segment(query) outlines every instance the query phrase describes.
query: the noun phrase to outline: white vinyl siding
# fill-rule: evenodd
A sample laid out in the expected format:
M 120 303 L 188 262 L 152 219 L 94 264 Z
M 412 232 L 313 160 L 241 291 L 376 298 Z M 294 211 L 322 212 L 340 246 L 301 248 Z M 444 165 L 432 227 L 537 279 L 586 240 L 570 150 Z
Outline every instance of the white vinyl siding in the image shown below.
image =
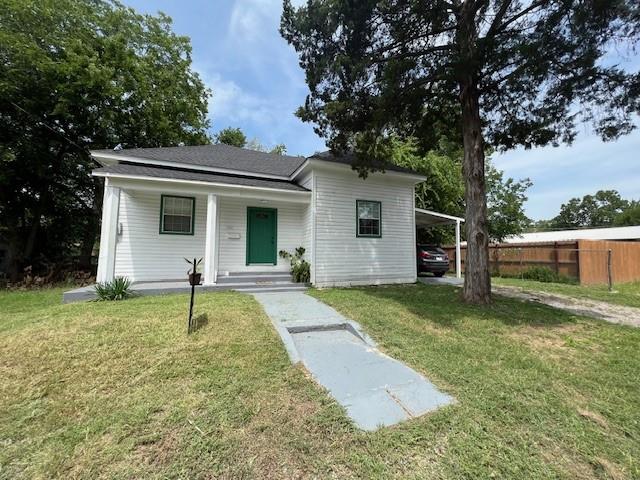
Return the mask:
M 312 263 L 312 281 L 318 286 L 398 283 L 416 281 L 415 262 L 413 194 L 413 179 L 376 173 L 363 180 L 350 170 L 315 169 L 300 182 L 313 192 L 309 203 L 301 203 L 220 196 L 218 197 L 217 266 L 218 273 L 272 270 L 285 272 L 289 270 L 289 262 L 280 258 L 275 266 L 246 266 L 246 235 L 247 207 L 277 208 L 277 250 L 293 251 L 301 245 L 306 249 L 306 259 Z M 205 241 L 207 198 L 204 194 L 183 195 L 195 197 L 194 235 L 166 235 L 159 232 L 161 194 L 180 195 L 178 191 L 166 192 L 122 187 L 120 199 L 117 241 L 115 259 L 115 275 L 127 277 L 134 281 L 185 280 L 188 267 L 183 258 L 205 257 Z M 357 237 L 356 199 L 381 202 L 381 237 Z
M 218 272 L 243 272 L 272 270 L 277 271 L 288 271 L 290 267 L 289 261 L 278 257 L 277 265 L 273 266 L 259 265 L 246 265 L 246 243 L 247 207 L 268 208 L 277 209 L 277 251 L 286 250 L 292 253 L 298 247 L 303 245 L 304 233 L 302 226 L 306 205 L 302 204 L 270 201 L 265 203 L 255 200 L 238 199 L 222 196 L 219 200 L 219 241 Z
M 359 178 L 354 171 L 340 172 L 314 170 L 316 219 L 315 234 L 315 286 L 374 284 L 413 282 L 417 279 L 414 258 L 414 216 L 413 203 L 414 187 L 412 179 L 387 176 L 380 173 L 371 175 L 365 180 Z M 363 199 L 381 202 L 381 237 L 357 237 L 356 200 Z
M 311 202 L 308 204 L 303 206 L 303 218 L 302 222 L 303 234 L 302 245 L 305 249 L 305 259 L 310 262 L 312 258 L 312 237 L 313 215 L 313 205 Z M 309 190 L 313 190 L 313 178 L 312 174 L 308 174 L 301 182 L 300 185 Z
M 118 236 L 116 249 L 115 276 L 127 276 L 133 281 L 176 280 L 186 279 L 187 266 L 183 258 L 204 257 L 207 201 L 206 196 L 195 196 L 194 235 L 168 235 L 159 233 L 161 192 L 155 193 L 122 189 L 118 222 L 122 225 L 122 234 Z M 289 271 L 289 261 L 279 258 L 276 266 L 255 265 L 246 266 L 246 226 L 248 206 L 277 209 L 277 252 L 283 249 L 292 252 L 304 243 L 305 229 L 303 225 L 307 204 L 302 204 L 270 201 L 264 204 L 257 200 L 240 199 L 220 196 L 218 200 L 219 216 L 218 272 Z
M 200 258 L 204 256 L 206 211 L 206 196 L 195 196 L 194 235 L 168 235 L 159 233 L 161 192 L 155 193 L 122 189 L 121 193 L 118 222 L 122 227 L 122 231 L 117 237 L 115 267 L 115 276 L 125 276 L 134 281 L 159 280 L 185 280 L 188 267 L 183 258 Z

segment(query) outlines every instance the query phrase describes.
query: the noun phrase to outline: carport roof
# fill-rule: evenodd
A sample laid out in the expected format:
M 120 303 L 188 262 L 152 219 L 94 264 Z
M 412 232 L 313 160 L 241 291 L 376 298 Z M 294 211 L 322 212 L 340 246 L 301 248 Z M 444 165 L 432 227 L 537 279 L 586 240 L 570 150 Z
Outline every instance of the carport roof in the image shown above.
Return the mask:
M 455 224 L 458 222 L 464 222 L 465 218 L 440 213 L 428 210 L 417 208 L 415 208 L 415 222 L 417 227 L 430 227 L 440 225 L 446 225 Z

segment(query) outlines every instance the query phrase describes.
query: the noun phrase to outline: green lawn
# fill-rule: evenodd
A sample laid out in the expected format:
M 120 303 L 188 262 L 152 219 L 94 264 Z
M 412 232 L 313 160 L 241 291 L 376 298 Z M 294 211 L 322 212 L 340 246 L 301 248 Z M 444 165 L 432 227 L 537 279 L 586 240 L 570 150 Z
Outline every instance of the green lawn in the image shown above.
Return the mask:
M 61 290 L 0 294 L 0 478 L 446 478 L 640 478 L 640 396 L 637 382 L 640 377 L 640 330 L 575 317 L 543 306 L 500 298 L 487 309 L 462 305 L 453 286 L 418 286 L 324 290 L 311 293 L 363 324 L 385 351 L 423 372 L 441 389 L 455 396 L 457 403 L 426 416 L 370 434 L 354 429 L 339 407 L 310 380 L 301 367 L 292 367 L 270 323 L 253 298 L 235 293 L 202 294 L 197 299 L 196 312 L 206 314 L 209 320 L 192 336 L 185 335 L 188 296 L 146 297 L 121 302 L 59 305 Z
M 584 298 L 627 306 L 640 308 L 640 282 L 615 284 L 611 292 L 606 285 L 598 285 L 584 286 L 572 284 L 552 283 L 547 283 L 528 280 L 523 280 L 515 278 L 498 278 L 492 278 L 492 282 L 496 285 L 516 286 L 529 291 L 540 291 L 561 294 L 573 297 Z

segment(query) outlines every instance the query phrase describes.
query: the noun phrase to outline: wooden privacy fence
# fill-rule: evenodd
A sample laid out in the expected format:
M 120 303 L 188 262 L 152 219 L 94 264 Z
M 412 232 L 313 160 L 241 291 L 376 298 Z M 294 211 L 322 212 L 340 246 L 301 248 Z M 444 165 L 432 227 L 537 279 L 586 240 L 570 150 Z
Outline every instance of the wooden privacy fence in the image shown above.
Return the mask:
M 492 244 L 489 248 L 491 275 L 519 276 L 531 267 L 546 267 L 561 276 L 576 280 L 581 284 L 591 284 L 622 283 L 640 280 L 640 242 L 578 240 L 572 241 L 512 244 Z M 450 269 L 455 271 L 455 246 L 447 246 L 443 249 L 448 253 L 450 260 Z M 461 264 L 464 272 L 466 253 L 466 246 L 461 246 Z

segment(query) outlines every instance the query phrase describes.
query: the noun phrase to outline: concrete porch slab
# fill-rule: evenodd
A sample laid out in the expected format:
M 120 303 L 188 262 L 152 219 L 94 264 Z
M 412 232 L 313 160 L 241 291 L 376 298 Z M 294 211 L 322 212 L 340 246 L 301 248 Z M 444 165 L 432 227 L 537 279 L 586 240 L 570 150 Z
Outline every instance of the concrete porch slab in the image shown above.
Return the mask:
M 270 279 L 265 281 L 261 280 L 259 274 L 255 274 L 247 281 L 222 281 L 214 285 L 197 285 L 195 293 L 226 290 L 233 290 L 248 293 L 252 293 L 265 291 L 276 292 L 305 291 L 307 286 L 303 284 L 293 283 L 285 278 L 276 280 Z M 132 289 L 138 296 L 153 296 L 171 294 L 190 293 L 191 288 L 187 281 L 171 280 L 161 281 L 137 282 L 132 283 Z M 94 288 L 95 284 L 67 291 L 63 293 L 62 303 L 89 301 L 97 298 Z

